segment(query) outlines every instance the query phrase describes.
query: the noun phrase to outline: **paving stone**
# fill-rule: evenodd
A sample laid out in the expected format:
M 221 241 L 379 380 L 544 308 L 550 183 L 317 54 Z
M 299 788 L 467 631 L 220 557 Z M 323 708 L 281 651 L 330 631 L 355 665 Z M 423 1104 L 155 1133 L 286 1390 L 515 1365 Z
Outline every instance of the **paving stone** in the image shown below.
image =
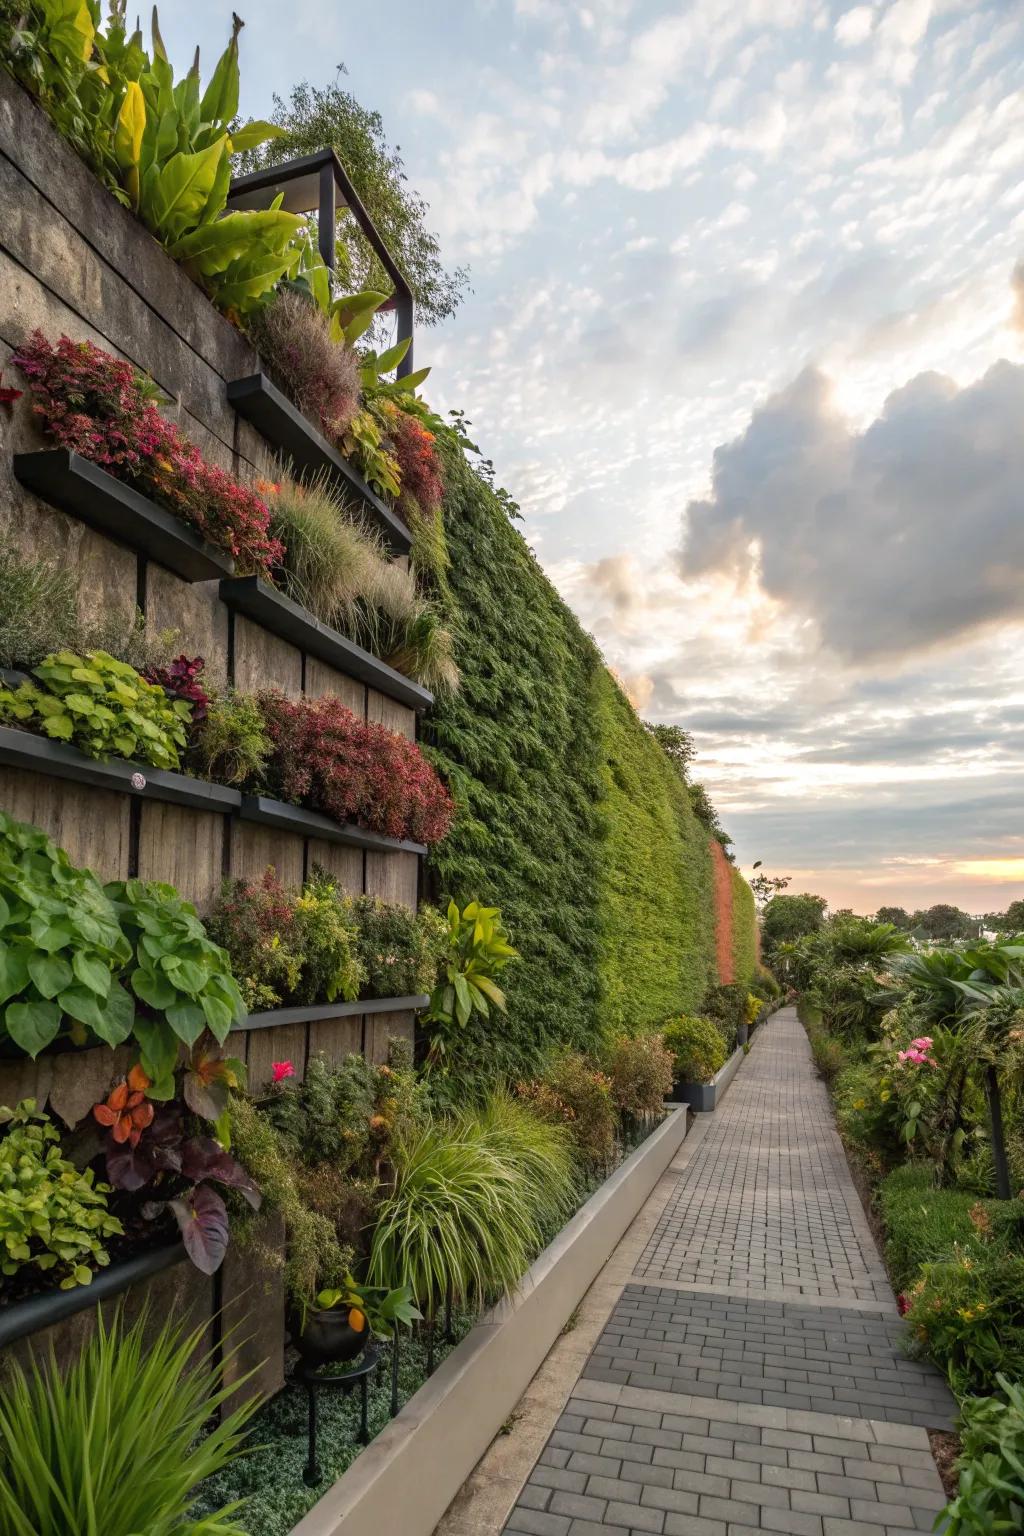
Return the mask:
M 824 1087 L 813 1071 L 805 1036 L 790 1010 L 781 1011 L 761 1032 L 754 1051 L 692 1158 L 685 1163 L 630 1282 L 626 1285 L 506 1526 L 509 1536 L 846 1536 L 925 1536 L 945 1502 L 924 1429 L 953 1423 L 954 1403 L 939 1373 L 903 1355 L 906 1334 L 843 1156 Z

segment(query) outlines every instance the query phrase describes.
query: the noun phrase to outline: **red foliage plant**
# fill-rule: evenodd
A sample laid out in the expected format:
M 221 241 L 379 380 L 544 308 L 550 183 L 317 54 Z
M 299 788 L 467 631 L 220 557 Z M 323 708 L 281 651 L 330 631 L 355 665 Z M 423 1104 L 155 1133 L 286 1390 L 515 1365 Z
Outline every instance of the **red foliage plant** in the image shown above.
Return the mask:
M 270 770 L 282 799 L 308 805 L 340 822 L 351 821 L 388 836 L 433 844 L 443 839 L 455 814 L 451 794 L 416 745 L 386 727 L 362 722 L 334 696 L 292 701 L 271 690 L 258 695 L 273 748 Z
M 197 723 L 206 719 L 210 698 L 202 683 L 205 661 L 201 655 L 190 659 L 183 653 L 166 666 L 152 665 L 144 669 L 143 675 L 148 682 L 161 687 L 171 696 L 188 701 L 192 706 L 192 722 Z
M 240 573 L 267 576 L 283 562 L 284 546 L 269 534 L 270 511 L 258 493 L 207 461 L 187 436 L 161 415 L 156 405 L 157 390 L 125 361 L 118 359 L 87 342 L 74 342 L 62 334 L 55 348 L 38 329 L 11 358 L 29 381 L 36 411 L 49 435 L 62 446 L 102 466 L 113 475 L 139 487 L 235 559 Z
M 443 484 L 440 461 L 435 448 L 435 437 L 415 417 L 394 406 L 389 412 L 389 436 L 393 445 L 394 455 L 400 467 L 402 496 L 411 496 L 425 512 L 441 504 L 443 493 Z

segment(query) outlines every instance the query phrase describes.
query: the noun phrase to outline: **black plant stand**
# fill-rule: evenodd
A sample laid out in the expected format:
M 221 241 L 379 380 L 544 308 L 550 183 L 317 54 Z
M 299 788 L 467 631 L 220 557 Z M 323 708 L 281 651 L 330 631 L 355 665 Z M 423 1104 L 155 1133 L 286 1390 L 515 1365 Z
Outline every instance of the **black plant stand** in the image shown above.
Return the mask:
M 308 1461 L 303 1473 L 303 1480 L 308 1487 L 315 1487 L 322 1481 L 323 1473 L 317 1458 L 318 1412 L 317 1394 L 321 1390 L 341 1390 L 346 1396 L 358 1385 L 361 1397 L 361 1419 L 358 1440 L 361 1445 L 369 1444 L 368 1413 L 368 1381 L 379 1365 L 379 1352 L 375 1343 L 371 1341 L 359 1361 L 350 1369 L 344 1372 L 332 1371 L 324 1367 L 315 1367 L 300 1361 L 295 1370 L 293 1381 L 305 1388 L 308 1396 Z

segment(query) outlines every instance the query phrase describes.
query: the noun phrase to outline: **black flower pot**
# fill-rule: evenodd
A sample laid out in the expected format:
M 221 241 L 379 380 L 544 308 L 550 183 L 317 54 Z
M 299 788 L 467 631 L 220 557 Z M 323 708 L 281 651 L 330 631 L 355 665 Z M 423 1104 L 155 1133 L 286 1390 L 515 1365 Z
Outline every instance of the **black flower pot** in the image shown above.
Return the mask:
M 349 1309 L 340 1307 L 327 1309 L 306 1308 L 304 1317 L 299 1313 L 292 1317 L 290 1328 L 293 1343 L 305 1362 L 314 1367 L 330 1363 L 351 1361 L 361 1353 L 370 1339 L 370 1331 L 365 1322 L 361 1330 L 352 1327 L 349 1321 Z

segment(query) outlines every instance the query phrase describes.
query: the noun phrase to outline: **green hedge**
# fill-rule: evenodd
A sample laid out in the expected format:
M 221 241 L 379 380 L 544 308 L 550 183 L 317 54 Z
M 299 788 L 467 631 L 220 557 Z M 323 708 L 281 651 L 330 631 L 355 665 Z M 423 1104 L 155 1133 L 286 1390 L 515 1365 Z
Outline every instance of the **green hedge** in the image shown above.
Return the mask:
M 684 785 L 656 740 L 642 728 L 632 707 L 606 669 L 595 675 L 593 712 L 602 742 L 604 797 L 600 809 L 606 832 L 599 864 L 599 905 L 602 941 L 601 969 L 603 1017 L 607 1025 L 631 1031 L 698 1008 L 713 974 L 714 938 L 711 859 L 705 831 L 693 814 Z
M 879 1185 L 878 1200 L 886 1235 L 886 1257 L 895 1286 L 904 1290 L 917 1279 L 920 1265 L 952 1256 L 956 1244 L 972 1249 L 977 1239 L 977 1232 L 968 1214 L 978 1206 L 991 1211 L 992 1202 L 979 1202 L 977 1195 L 956 1189 L 936 1189 L 934 1183 L 934 1169 L 919 1163 L 907 1163 L 895 1169 Z
M 426 876 L 434 899 L 481 900 L 499 906 L 522 959 L 507 971 L 509 1015 L 498 1028 L 475 1020 L 465 1034 L 461 1067 L 468 1073 L 528 1070 L 540 1050 L 554 1041 L 592 1047 L 605 1026 L 636 1028 L 697 1007 L 715 967 L 710 854 L 681 780 L 607 672 L 593 642 L 551 585 L 497 498 L 449 443 L 440 441 L 445 463 L 445 517 L 461 691 L 432 709 L 423 732 L 427 752 L 452 786 L 459 810 L 453 832 L 430 855 Z
M 739 870 L 731 867 L 733 924 L 732 939 L 732 952 L 735 981 L 748 987 L 755 976 L 758 963 L 756 906 L 753 892 Z

